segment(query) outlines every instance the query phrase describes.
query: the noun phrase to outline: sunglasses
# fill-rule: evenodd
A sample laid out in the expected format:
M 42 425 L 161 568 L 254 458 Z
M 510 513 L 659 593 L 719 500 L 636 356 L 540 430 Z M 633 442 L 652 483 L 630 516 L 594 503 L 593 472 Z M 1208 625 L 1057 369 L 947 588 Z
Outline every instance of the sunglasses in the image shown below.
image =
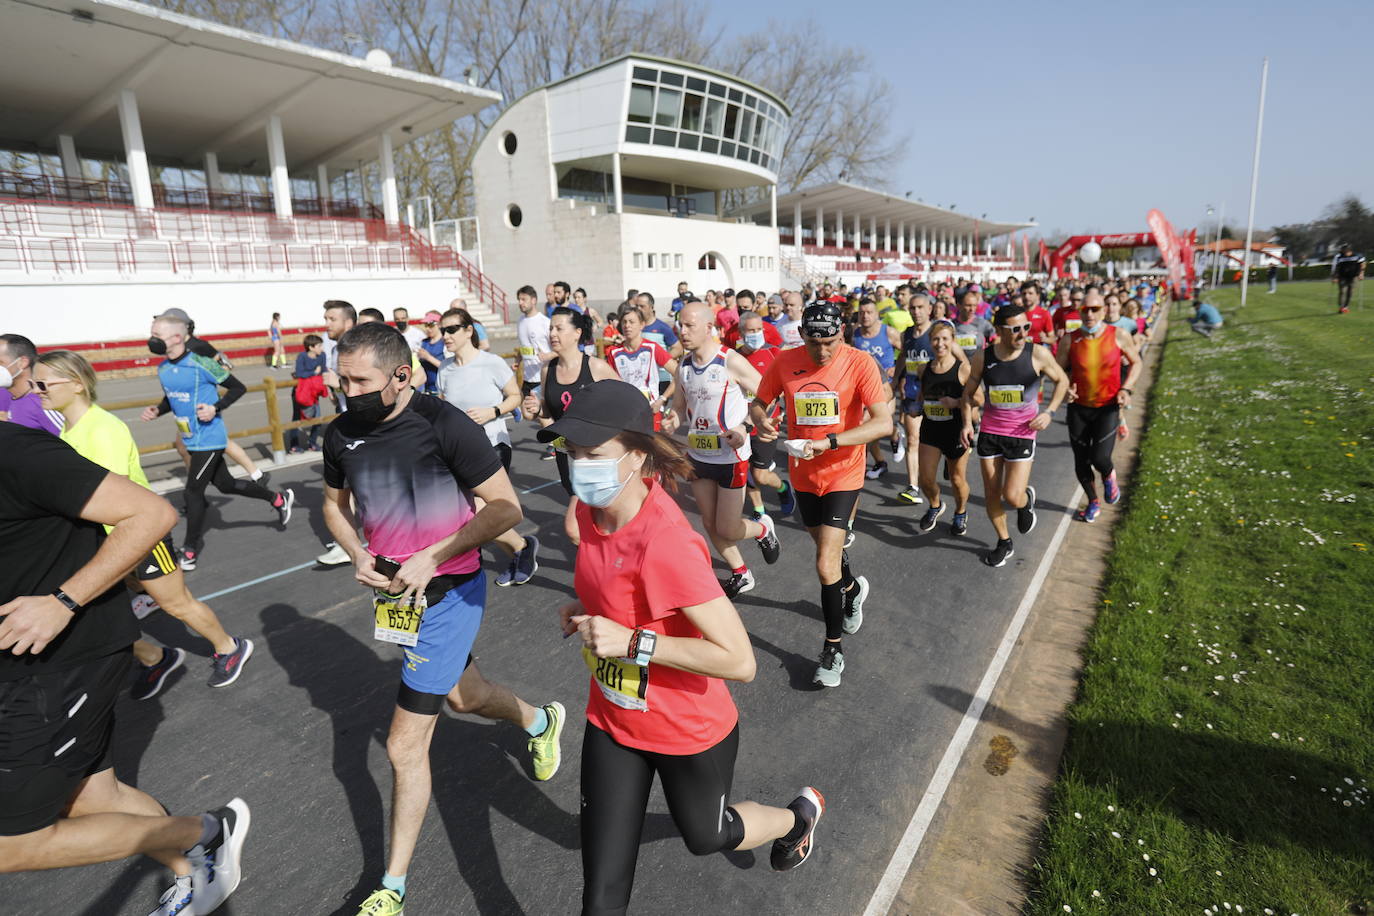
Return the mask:
M 1026 333 L 1030 331 L 1032 325 L 1028 323 L 1024 324 L 1014 325 L 1004 325 L 1003 327 L 1008 331 L 1014 334 L 1021 333 Z
M 1105 307 L 1101 306 L 1084 307 L 1081 311 L 1089 313 L 1105 311 Z
M 34 379 L 32 384 L 41 392 L 47 392 L 50 385 L 54 385 L 70 383 L 74 380 L 68 379 L 57 379 L 50 381 L 45 381 Z
M 461 330 L 470 327 L 470 325 L 462 324 L 455 325 L 442 326 L 441 331 L 446 335 L 456 335 Z
M 1081 297 L 1076 297 L 1071 299 L 1071 303 L 1081 303 L 1085 300 Z

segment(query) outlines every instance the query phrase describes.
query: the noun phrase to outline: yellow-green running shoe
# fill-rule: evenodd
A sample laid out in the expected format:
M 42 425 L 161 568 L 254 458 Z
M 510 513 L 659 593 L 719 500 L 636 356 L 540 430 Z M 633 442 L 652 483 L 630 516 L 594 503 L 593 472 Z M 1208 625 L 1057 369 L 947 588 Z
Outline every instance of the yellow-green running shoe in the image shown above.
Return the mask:
M 549 722 L 544 732 L 529 739 L 528 746 L 532 759 L 534 778 L 539 781 L 546 781 L 552 778 L 558 770 L 561 762 L 560 741 L 566 714 L 562 704 L 555 701 L 543 707 Z
M 356 916 L 404 916 L 404 900 L 396 891 L 385 888 L 380 888 L 372 893 L 364 902 Z

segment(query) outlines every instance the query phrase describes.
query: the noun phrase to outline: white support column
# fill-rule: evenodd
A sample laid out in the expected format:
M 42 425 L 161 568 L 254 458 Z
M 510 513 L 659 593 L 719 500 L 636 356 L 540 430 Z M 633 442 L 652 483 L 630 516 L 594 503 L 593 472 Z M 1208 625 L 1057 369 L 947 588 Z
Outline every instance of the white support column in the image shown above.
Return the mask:
M 856 213 L 853 219 L 853 228 L 854 246 L 857 250 L 863 243 L 863 237 L 861 225 L 861 217 Z
M 61 133 L 58 137 L 59 152 L 63 168 L 63 176 L 70 181 L 77 181 L 84 180 L 84 176 L 79 158 L 76 152 L 73 136 Z
M 219 171 L 217 153 L 207 151 L 204 155 L 204 167 L 207 189 L 211 191 L 223 191 L 223 185 L 221 175 Z
M 898 228 L 897 243 L 899 257 L 905 256 L 908 250 L 906 244 L 906 223 L 900 220 Z
M 292 218 L 290 183 L 286 162 L 280 117 L 276 114 L 269 117 L 266 127 L 270 174 L 270 182 L 275 214 L 278 218 L 287 219 Z
M 389 225 L 399 222 L 399 211 L 392 142 L 389 133 L 383 132 L 379 139 L 379 163 L 381 170 L 381 184 L 384 219 Z
M 621 156 L 618 152 L 612 154 L 612 166 L 613 200 L 615 211 L 618 215 L 623 213 L 623 187 L 621 165 Z
M 817 206 L 815 213 L 814 238 L 816 247 L 823 247 L 825 243 L 824 240 L 825 236 L 823 219 L 824 215 L 822 207 Z
M 886 219 L 884 226 L 884 243 L 883 247 L 885 251 L 892 251 L 892 228 L 891 219 Z
M 927 228 L 923 226 L 920 232 L 920 254 L 924 256 L 928 254 L 928 239 Z
M 135 208 L 152 209 L 154 205 L 150 175 L 138 111 L 136 95 L 132 89 L 123 89 L 118 96 L 118 113 L 125 150 L 125 159 Z
M 798 256 L 802 255 L 803 237 L 803 220 L 801 203 L 799 201 L 794 204 L 793 221 L 793 242 L 797 249 Z
M 778 215 L 777 192 L 776 184 L 770 184 L 770 206 L 771 226 L 775 231 L 778 227 Z
M 317 196 L 321 202 L 322 212 L 326 207 L 331 198 L 330 182 L 327 165 L 321 163 L 317 168 Z
M 835 215 L 835 245 L 843 249 L 845 242 L 845 236 L 843 220 L 843 211 L 837 207 Z

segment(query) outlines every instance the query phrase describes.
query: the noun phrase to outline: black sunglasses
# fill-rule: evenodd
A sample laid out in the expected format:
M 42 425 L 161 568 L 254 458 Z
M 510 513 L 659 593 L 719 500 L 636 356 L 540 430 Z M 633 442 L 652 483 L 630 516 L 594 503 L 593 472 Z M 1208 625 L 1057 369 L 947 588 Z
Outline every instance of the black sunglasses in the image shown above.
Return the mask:
M 1004 325 L 1003 327 L 1008 331 L 1014 334 L 1019 333 L 1026 333 L 1031 329 L 1032 325 L 1028 323 L 1024 324 L 1016 325 Z
M 441 328 L 442 332 L 447 335 L 455 335 L 461 330 L 470 327 L 470 325 L 464 324 L 459 324 L 455 325 L 446 325 Z
M 49 385 L 65 384 L 74 381 L 71 379 L 55 379 L 51 381 L 46 381 L 34 379 L 32 384 L 41 392 L 47 392 Z

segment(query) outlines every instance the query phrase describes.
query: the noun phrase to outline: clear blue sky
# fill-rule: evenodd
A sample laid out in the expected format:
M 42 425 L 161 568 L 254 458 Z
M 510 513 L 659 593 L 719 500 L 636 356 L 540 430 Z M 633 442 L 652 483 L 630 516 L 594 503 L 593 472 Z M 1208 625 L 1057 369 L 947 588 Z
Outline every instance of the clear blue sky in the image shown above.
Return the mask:
M 1043 231 L 1106 232 L 1145 231 L 1145 212 L 1158 206 L 1178 229 L 1198 224 L 1207 204 L 1225 204 L 1228 225 L 1245 225 L 1261 61 L 1270 58 L 1256 227 L 1315 219 L 1327 204 L 1350 191 L 1374 207 L 1374 1 L 1344 0 L 1329 3 L 1221 2 L 1197 5 L 1165 2 L 953 2 L 819 3 L 812 0 L 755 0 L 747 4 L 710 0 L 717 17 L 753 30 L 773 20 L 814 19 L 842 50 L 877 56 L 877 67 L 895 88 L 896 118 L 919 127 L 890 180 L 890 189 L 995 219 L 1036 219 Z

